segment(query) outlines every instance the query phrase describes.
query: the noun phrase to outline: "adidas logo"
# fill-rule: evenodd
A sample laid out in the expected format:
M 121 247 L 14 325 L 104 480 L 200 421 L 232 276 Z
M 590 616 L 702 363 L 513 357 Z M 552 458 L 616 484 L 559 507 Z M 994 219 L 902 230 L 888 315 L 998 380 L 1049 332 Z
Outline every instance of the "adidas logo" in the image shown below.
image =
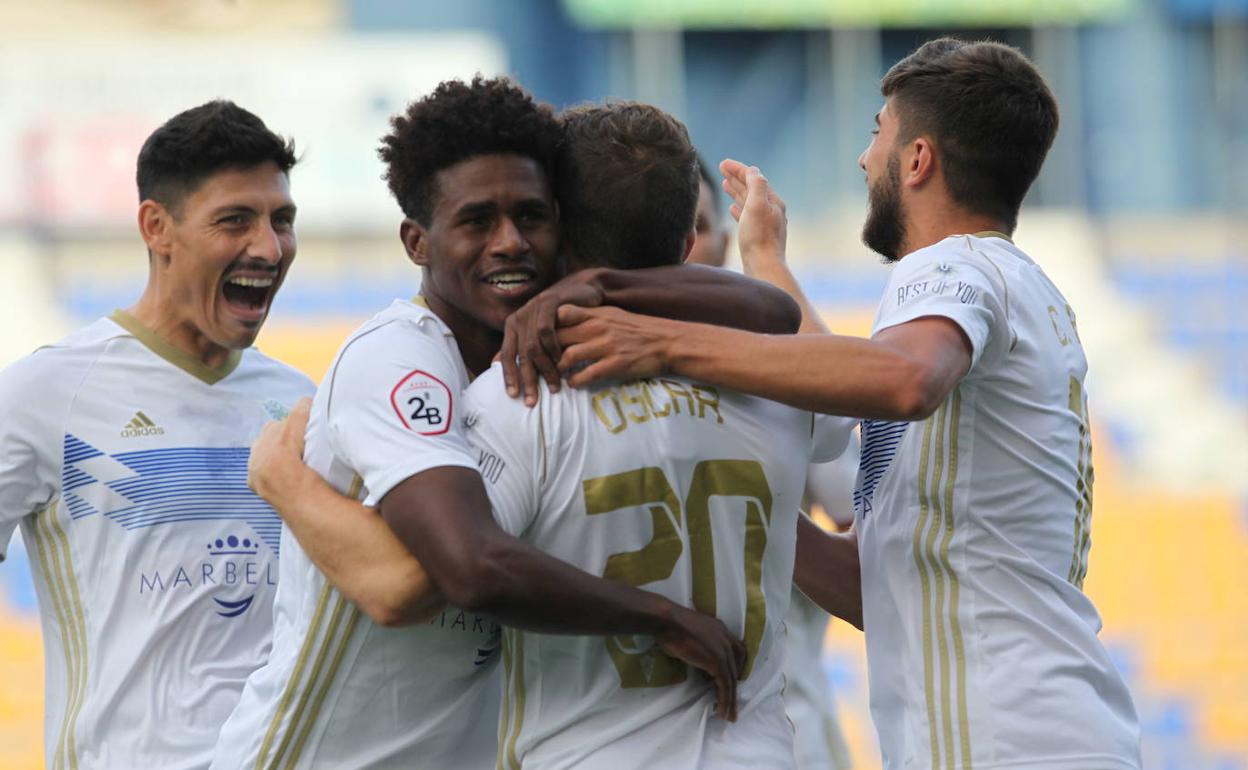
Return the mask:
M 165 432 L 163 428 L 159 427 L 146 415 L 142 411 L 138 411 L 132 419 L 122 430 L 120 434 L 123 437 L 136 437 L 156 435 L 163 435 Z

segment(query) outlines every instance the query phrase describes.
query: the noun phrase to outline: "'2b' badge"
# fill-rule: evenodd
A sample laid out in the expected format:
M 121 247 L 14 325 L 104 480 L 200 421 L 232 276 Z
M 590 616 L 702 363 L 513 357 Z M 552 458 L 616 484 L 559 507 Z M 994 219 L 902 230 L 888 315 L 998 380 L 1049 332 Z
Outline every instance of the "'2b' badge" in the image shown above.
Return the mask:
M 414 370 L 400 380 L 391 392 L 391 404 L 406 428 L 422 435 L 430 436 L 446 433 L 451 425 L 453 401 L 449 388 L 437 378 L 421 370 Z

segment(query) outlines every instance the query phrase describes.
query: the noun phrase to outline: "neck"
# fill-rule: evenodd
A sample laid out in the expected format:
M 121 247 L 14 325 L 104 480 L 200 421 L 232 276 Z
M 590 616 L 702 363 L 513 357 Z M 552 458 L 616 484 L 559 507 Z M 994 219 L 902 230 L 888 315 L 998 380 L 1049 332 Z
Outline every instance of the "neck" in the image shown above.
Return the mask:
M 178 303 L 161 293 L 156 281 L 151 279 L 137 303 L 126 310 L 137 321 L 167 343 L 208 367 L 215 368 L 222 366 L 229 360 L 232 351 L 213 342 L 195 327 L 179 315 Z
M 484 325 L 443 300 L 434 293 L 422 294 L 426 306 L 451 329 L 466 367 L 474 378 L 489 368 L 502 343 L 502 332 Z
M 995 217 L 970 212 L 947 201 L 943 201 L 939 204 L 931 206 L 912 206 L 907 208 L 908 218 L 905 228 L 905 240 L 902 251 L 906 255 L 937 243 L 952 235 L 969 234 L 987 231 L 995 231 L 1012 236 L 1011 228 L 1003 221 Z

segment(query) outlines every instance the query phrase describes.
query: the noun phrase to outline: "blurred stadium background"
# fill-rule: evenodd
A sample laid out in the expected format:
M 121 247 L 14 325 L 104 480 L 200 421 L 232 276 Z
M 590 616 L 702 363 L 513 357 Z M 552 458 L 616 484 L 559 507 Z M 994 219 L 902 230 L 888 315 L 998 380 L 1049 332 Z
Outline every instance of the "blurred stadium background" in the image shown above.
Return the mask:
M 1106 641 L 1132 686 L 1142 721 L 1146 767 L 1158 770 L 1248 770 L 1248 35 L 1248 0 L 460 0 L 452 3 L 390 0 L 0 0 L 0 163 L 10 170 L 0 178 L 0 304 L 4 318 L 0 365 L 138 297 L 145 275 L 144 252 L 134 226 L 134 158 L 145 135 L 173 113 L 213 97 L 231 97 L 298 142 L 304 159 L 292 174 L 299 215 L 300 255 L 258 344 L 318 378 L 344 334 L 394 296 L 414 295 L 419 279 L 397 244 L 398 210 L 386 193 L 374 149 L 390 115 L 445 77 L 506 72 L 557 107 L 610 95 L 651 101 L 682 117 L 707 158 L 736 157 L 761 166 L 790 204 L 790 257 L 810 294 L 841 332 L 866 334 L 886 273 L 857 241 L 866 195 L 856 158 L 867 142 L 880 74 L 917 44 L 942 32 L 991 38 L 1022 47 L 1046 73 L 1061 102 L 1064 124 L 1044 172 L 1024 209 L 1017 241 L 1044 265 L 1076 307 L 1091 360 L 1097 479 L 1089 591 L 1103 612 Z M 40 768 L 42 670 L 38 618 L 23 548 L 16 542 L 0 574 L 0 768 Z M 836 622 L 828 634 L 825 672 L 835 682 L 856 767 L 879 768 L 866 701 L 861 637 Z

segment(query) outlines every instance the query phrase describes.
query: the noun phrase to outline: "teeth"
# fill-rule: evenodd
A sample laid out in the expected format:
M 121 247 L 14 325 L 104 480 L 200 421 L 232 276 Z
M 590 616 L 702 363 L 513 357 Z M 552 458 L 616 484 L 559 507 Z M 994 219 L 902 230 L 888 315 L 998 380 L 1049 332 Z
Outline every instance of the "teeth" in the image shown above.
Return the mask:
M 269 288 L 274 282 L 274 278 L 233 277 L 228 282 L 239 286 L 255 288 Z
M 515 273 L 502 273 L 494 275 L 486 279 L 488 283 L 496 285 L 505 285 L 509 286 L 513 284 L 523 283 L 530 280 L 530 275 L 527 273 L 513 272 Z

